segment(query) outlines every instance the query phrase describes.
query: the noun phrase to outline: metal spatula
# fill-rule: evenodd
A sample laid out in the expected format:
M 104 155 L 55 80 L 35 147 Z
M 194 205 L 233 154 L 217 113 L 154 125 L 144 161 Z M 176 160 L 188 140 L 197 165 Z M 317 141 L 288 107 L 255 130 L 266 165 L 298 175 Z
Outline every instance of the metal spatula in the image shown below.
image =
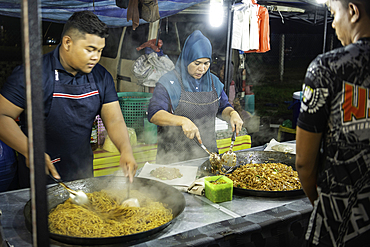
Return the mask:
M 231 143 L 230 148 L 227 152 L 223 154 L 221 159 L 221 163 L 226 166 L 233 167 L 236 165 L 236 155 L 233 151 L 233 148 L 234 142 L 236 138 L 236 130 L 235 130 L 232 135 L 231 139 Z
M 197 138 L 192 139 L 209 154 L 209 159 L 213 172 L 220 169 L 221 167 L 221 161 L 220 157 L 217 153 L 213 152 L 211 152 L 207 149 L 203 143 L 199 143 L 199 140 L 198 142 Z

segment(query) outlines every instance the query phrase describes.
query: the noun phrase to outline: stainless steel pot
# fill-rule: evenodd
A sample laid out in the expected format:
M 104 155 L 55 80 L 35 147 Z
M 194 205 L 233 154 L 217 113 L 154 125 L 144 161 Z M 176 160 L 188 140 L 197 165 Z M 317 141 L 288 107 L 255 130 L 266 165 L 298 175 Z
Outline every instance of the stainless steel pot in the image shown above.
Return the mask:
M 149 195 L 158 195 L 157 201 L 167 204 L 172 211 L 173 219 L 167 223 L 156 228 L 140 233 L 122 236 L 113 237 L 89 238 L 75 237 L 50 233 L 50 237 L 55 240 L 63 243 L 83 245 L 96 245 L 122 243 L 137 240 L 143 241 L 147 238 L 149 240 L 151 236 L 168 226 L 182 213 L 185 207 L 185 199 L 183 194 L 171 186 L 161 182 L 143 178 L 135 178 L 133 183 L 131 185 L 131 190 L 139 190 L 139 191 Z M 110 177 L 100 177 L 78 180 L 70 182 L 66 182 L 66 185 L 74 189 L 83 191 L 86 193 L 90 193 L 95 191 L 99 191 L 103 189 L 123 189 L 127 187 L 127 179 L 123 177 L 108 176 Z M 48 203 L 49 210 L 64 202 L 70 195 L 60 186 L 53 186 L 47 189 Z M 24 210 L 24 215 L 27 228 L 31 231 L 32 220 L 31 219 L 31 200 L 26 203 Z

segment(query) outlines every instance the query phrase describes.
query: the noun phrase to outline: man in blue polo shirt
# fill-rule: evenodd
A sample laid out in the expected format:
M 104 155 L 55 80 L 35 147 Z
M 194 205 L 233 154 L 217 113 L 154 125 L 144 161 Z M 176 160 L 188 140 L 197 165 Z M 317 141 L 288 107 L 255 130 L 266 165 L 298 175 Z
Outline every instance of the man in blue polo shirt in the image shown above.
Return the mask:
M 96 15 L 89 11 L 81 11 L 73 14 L 66 23 L 63 30 L 61 44 L 53 51 L 43 56 L 43 95 L 45 123 L 46 152 L 45 157 L 46 167 L 55 178 L 61 178 L 65 181 L 93 177 L 93 155 L 90 143 L 92 125 L 96 115 L 100 115 L 111 139 L 121 153 L 120 164 L 124 172 L 132 180 L 137 168 L 130 143 L 128 133 L 118 101 L 113 79 L 107 70 L 98 64 L 105 44 L 105 39 L 108 35 L 108 28 Z M 24 111 L 26 105 L 23 66 L 18 66 L 13 72 L 3 87 L 0 96 L 0 139 L 20 153 L 19 165 L 20 187 L 29 187 L 29 169 L 26 165 L 28 156 L 28 143 L 26 134 L 27 130 Z M 21 120 L 21 131 L 15 121 L 19 115 Z

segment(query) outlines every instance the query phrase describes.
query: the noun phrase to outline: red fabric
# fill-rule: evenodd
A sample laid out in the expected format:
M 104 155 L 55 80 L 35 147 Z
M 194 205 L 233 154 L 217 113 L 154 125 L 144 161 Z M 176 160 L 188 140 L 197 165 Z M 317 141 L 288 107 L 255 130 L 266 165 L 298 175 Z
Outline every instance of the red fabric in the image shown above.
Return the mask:
M 146 48 L 144 47 L 149 47 L 156 52 L 160 52 L 160 48 L 162 47 L 163 43 L 163 41 L 159 39 L 158 42 L 158 46 L 155 45 L 156 41 L 156 39 L 151 39 L 153 40 L 150 40 L 144 43 L 135 49 L 138 51 L 141 51 L 139 50 Z
M 132 27 L 134 31 L 139 25 L 139 18 L 140 20 L 138 5 L 138 1 L 140 0 L 129 0 L 129 4 L 127 10 L 127 21 L 133 20 L 132 21 Z
M 256 52 L 266 52 L 270 50 L 270 37 L 269 18 L 268 9 L 260 5 L 258 15 L 259 19 L 260 35 L 260 44 L 259 51 Z
M 270 37 L 269 18 L 268 9 L 262 6 L 259 6 L 258 13 L 258 17 L 259 37 L 259 49 L 257 50 L 251 50 L 243 52 L 245 53 L 249 53 L 256 52 L 260 53 L 269 51 L 270 49 Z M 255 0 L 251 0 L 252 2 Z

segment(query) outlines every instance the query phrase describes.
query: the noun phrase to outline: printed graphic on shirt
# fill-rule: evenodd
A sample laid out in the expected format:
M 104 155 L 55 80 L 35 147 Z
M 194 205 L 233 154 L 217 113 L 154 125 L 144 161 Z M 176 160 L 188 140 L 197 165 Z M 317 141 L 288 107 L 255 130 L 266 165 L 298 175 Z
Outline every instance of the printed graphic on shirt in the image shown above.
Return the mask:
M 328 95 L 328 89 L 326 88 L 316 88 L 314 89 L 307 85 L 303 85 L 303 94 L 301 107 L 301 111 L 305 111 L 311 114 L 317 112 L 321 106 L 322 107 L 325 103 L 325 101 Z
M 332 243 L 334 247 L 340 246 L 340 243 L 346 242 L 358 236 L 359 233 L 363 233 L 370 230 L 370 217 L 368 207 L 370 202 L 368 193 L 370 189 L 369 185 L 363 185 L 367 182 L 365 177 L 359 181 L 359 184 L 349 191 L 338 193 L 334 198 L 329 194 L 323 193 L 319 187 L 318 191 L 320 195 L 321 208 L 316 208 L 315 212 L 316 216 L 316 221 L 315 232 L 313 236 L 313 243 L 316 244 L 320 243 L 318 236 L 319 236 L 322 231 L 327 232 L 321 228 L 324 226 L 331 231 L 328 231 Z M 324 219 L 334 219 L 337 223 L 333 225 L 333 221 L 329 221 Z M 314 223 L 312 218 L 310 222 L 311 227 Z M 308 230 L 312 231 L 312 227 Z M 306 236 L 307 239 L 310 236 Z
M 355 85 L 351 83 L 347 82 L 343 82 L 342 112 L 342 129 L 343 133 L 348 133 L 352 132 L 358 136 L 359 141 L 363 141 L 369 137 L 363 135 L 362 131 L 366 129 L 370 129 L 370 122 L 366 121 L 369 116 L 368 96 L 369 90 L 361 86 Z
M 358 120 L 362 120 L 366 119 L 368 111 L 367 102 L 368 95 L 367 94 L 367 89 L 363 87 L 352 84 L 347 82 L 343 82 L 343 89 L 344 89 L 342 109 L 343 109 L 343 123 L 351 122 L 353 119 Z

